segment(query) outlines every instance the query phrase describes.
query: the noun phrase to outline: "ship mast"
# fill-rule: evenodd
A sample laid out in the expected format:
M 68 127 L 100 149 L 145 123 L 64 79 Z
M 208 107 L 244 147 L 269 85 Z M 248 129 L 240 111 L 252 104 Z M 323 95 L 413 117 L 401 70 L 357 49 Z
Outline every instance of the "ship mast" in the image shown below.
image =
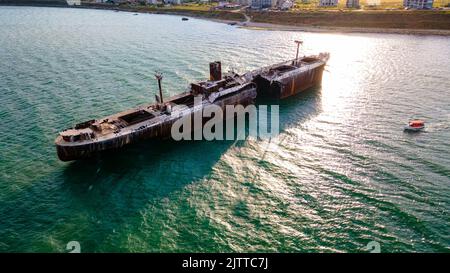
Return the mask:
M 162 73 L 158 72 L 157 73 L 156 71 L 155 76 L 158 82 L 159 92 L 159 99 L 157 95 L 157 102 L 159 103 L 163 103 L 163 97 L 162 92 L 161 81 L 163 77 Z
M 299 40 L 296 40 L 294 41 L 297 45 L 296 57 L 295 60 L 297 61 L 299 53 L 299 48 L 302 43 L 303 45 L 303 41 Z

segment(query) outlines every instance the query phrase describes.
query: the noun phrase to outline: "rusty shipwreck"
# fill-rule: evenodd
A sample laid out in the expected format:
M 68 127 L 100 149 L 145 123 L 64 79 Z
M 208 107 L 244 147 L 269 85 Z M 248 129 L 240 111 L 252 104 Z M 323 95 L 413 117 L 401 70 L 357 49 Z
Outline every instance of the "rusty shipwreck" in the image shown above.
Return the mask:
M 141 106 L 109 116 L 80 123 L 59 133 L 55 141 L 58 158 L 63 161 L 69 161 L 91 157 L 102 151 L 118 149 L 126 145 L 146 139 L 159 139 L 170 138 L 171 132 L 171 127 L 176 120 L 184 116 L 193 115 L 197 111 L 201 111 L 211 105 L 219 105 L 223 110 L 226 105 L 243 105 L 254 104 L 256 97 L 267 97 L 277 99 L 288 97 L 315 86 L 320 85 L 324 68 L 329 57 L 329 53 L 322 53 L 316 56 L 298 57 L 298 47 L 296 59 L 290 60 L 241 74 L 232 72 L 222 75 L 220 62 L 214 62 L 210 64 L 210 80 L 190 84 L 189 90 L 164 100 L 161 89 L 161 75 L 156 75 L 159 86 L 159 96 L 156 94 L 156 103 Z M 201 100 L 200 105 L 194 106 L 194 99 L 200 96 Z

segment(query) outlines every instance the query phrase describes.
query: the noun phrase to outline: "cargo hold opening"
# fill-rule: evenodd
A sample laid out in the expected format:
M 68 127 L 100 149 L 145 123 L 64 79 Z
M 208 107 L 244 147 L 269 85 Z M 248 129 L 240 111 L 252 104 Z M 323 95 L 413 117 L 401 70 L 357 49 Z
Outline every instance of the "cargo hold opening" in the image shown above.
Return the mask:
M 129 114 L 122 116 L 121 116 L 118 118 L 124 121 L 129 125 L 131 125 L 147 120 L 151 119 L 155 117 L 154 115 L 144 110 L 140 110 L 140 111 L 133 112 Z

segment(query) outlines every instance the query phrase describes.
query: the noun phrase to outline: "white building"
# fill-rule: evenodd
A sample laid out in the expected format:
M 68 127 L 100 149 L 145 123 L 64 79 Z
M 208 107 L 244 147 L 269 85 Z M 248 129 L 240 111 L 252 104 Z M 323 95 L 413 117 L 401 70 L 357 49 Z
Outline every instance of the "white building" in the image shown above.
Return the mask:
M 338 2 L 338 0 L 320 0 L 319 5 L 320 6 L 324 7 L 329 6 L 337 6 Z
M 161 3 L 160 1 L 156 0 L 147 0 L 147 2 L 146 0 L 147 4 L 154 5 Z
M 424 9 L 431 9 L 433 5 L 433 0 L 404 0 L 404 6 L 405 8 Z
M 346 3 L 346 7 L 349 8 L 359 8 L 360 4 L 359 6 L 359 0 L 347 0 Z

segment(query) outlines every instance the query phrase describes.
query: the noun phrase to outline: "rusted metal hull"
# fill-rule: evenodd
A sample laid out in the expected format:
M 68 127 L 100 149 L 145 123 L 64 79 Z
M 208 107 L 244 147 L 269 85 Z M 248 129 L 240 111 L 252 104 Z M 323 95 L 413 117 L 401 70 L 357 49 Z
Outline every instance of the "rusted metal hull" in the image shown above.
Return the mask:
M 322 77 L 325 64 L 324 64 L 311 69 L 305 70 L 293 75 L 289 78 L 288 78 L 279 81 L 281 84 L 275 86 L 279 88 L 275 91 L 281 99 L 294 95 L 311 88 L 320 85 L 322 81 Z
M 326 63 L 322 63 L 307 69 L 298 69 L 289 74 L 279 78 L 270 79 L 261 75 L 257 75 L 254 80 L 257 85 L 258 96 L 274 98 L 279 99 L 283 99 L 297 94 L 313 87 L 319 86 L 321 84 L 322 80 L 323 71 Z

